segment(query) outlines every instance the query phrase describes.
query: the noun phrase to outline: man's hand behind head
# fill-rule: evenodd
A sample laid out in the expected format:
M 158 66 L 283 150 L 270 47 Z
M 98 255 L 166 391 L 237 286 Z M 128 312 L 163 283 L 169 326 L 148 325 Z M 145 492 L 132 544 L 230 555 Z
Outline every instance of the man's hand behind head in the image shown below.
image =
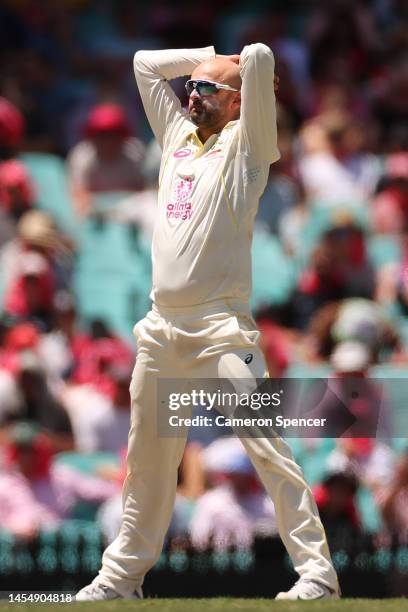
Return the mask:
M 220 54 L 216 54 L 217 59 L 218 58 L 222 58 L 227 59 L 234 62 L 234 63 L 239 64 L 240 62 L 240 55 L 238 54 L 228 55 Z
M 219 57 L 227 59 L 238 65 L 240 65 L 240 54 L 226 55 L 217 54 L 216 57 Z M 280 79 L 278 75 L 274 74 L 274 90 L 277 91 L 279 90 L 279 83 Z

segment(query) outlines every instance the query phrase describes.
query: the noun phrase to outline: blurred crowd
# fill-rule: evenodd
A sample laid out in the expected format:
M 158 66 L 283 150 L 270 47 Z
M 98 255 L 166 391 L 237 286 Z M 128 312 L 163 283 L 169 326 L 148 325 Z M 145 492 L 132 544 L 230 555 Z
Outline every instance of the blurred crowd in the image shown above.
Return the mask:
M 114 299 L 115 285 L 90 312 L 85 299 L 79 299 L 77 278 L 89 245 L 81 232 L 117 224 L 129 230 L 133 266 L 144 256 L 140 245 L 151 242 L 161 153 L 148 128 L 132 73 L 132 56 L 137 49 L 215 45 L 218 53 L 237 53 L 247 43 L 262 41 L 273 49 L 280 83 L 277 95 L 280 160 L 273 165 L 256 220 L 253 250 L 253 307 L 271 377 L 334 376 L 340 383 L 352 376 L 367 380 L 367 394 L 353 403 L 355 414 L 370 414 L 379 397 L 372 376 L 406 378 L 408 365 L 408 166 L 406 101 L 408 97 L 407 4 L 402 0 L 344 0 L 296 2 L 224 2 L 222 12 L 215 0 L 198 5 L 190 3 L 77 0 L 42 2 L 35 0 L 5 0 L 0 7 L 0 512 L 0 528 L 25 541 L 81 513 L 98 524 L 108 542 L 114 538 L 120 523 L 121 495 L 130 418 L 129 387 L 136 347 L 106 315 L 107 302 Z M 408 441 L 392 410 L 386 439 L 362 438 L 288 440 L 312 487 L 330 541 L 351 542 L 356 536 L 372 531 L 377 545 L 408 544 Z M 196 549 L 249 548 L 255 537 L 277 535 L 274 510 L 237 440 L 218 432 L 193 430 L 181 465 L 175 511 L 167 538 L 178 546 L 190 541 Z M 117 254 L 108 251 L 97 272 L 108 276 Z M 115 193 L 114 206 L 102 207 L 102 199 Z M 141 294 L 147 305 L 149 286 L 145 281 Z M 182 83 L 173 84 L 185 105 Z M 56 167 L 64 180 L 53 187 Z M 49 195 L 65 193 L 58 205 Z

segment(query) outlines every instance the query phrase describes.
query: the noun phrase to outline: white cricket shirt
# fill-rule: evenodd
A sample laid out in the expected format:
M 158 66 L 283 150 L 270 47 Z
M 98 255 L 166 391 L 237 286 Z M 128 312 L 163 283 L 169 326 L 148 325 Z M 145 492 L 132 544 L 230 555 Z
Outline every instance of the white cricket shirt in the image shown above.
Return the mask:
M 274 58 L 271 50 L 265 45 L 258 43 L 244 47 L 240 57 L 242 83 L 240 119 L 228 123 L 220 133 L 212 136 L 203 145 L 197 136 L 196 127 L 182 108 L 178 98 L 167 81 L 177 77 L 190 75 L 199 63 L 216 56 L 213 47 L 189 50 L 138 51 L 134 59 L 134 68 L 137 82 L 150 125 L 163 151 L 159 182 L 158 211 L 152 247 L 153 281 L 151 299 L 159 305 L 173 307 L 191 306 L 226 299 L 248 302 L 251 292 L 251 247 L 253 223 L 259 200 L 267 182 L 270 164 L 278 159 L 275 98 L 274 89 Z

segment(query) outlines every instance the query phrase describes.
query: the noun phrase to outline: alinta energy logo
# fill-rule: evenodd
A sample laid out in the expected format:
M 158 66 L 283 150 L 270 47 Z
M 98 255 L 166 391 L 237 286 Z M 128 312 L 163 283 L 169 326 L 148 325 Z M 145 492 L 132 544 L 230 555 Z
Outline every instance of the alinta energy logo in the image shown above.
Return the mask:
M 177 181 L 172 193 L 172 201 L 167 204 L 166 211 L 166 215 L 168 219 L 179 219 L 183 221 L 191 219 L 193 211 L 192 204 L 189 200 L 193 187 L 193 181 L 181 179 Z

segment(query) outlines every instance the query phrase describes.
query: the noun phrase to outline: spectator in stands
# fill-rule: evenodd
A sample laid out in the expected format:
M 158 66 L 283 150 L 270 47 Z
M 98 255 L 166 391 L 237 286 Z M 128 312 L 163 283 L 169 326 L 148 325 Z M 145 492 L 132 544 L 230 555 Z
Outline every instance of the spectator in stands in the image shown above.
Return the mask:
M 260 312 L 256 318 L 257 327 L 261 333 L 261 337 L 260 344 L 265 356 L 268 368 L 270 378 L 278 378 L 284 375 L 289 363 L 289 343 L 281 327 L 265 315 Z
M 0 163 L 0 248 L 7 241 L 14 237 L 17 231 L 16 225 L 21 216 L 34 205 L 35 199 L 35 191 L 33 183 L 23 163 L 17 160 L 9 160 Z
M 32 351 L 20 352 L 20 367 L 17 377 L 17 388 L 19 399 L 17 408 L 13 410 L 12 414 L 6 415 L 4 419 L 5 423 L 20 420 L 32 421 L 43 429 L 49 440 L 53 453 L 73 449 L 73 443 L 72 426 L 68 415 L 48 383 L 41 363 L 38 356 Z
M 51 318 L 51 328 L 49 332 L 41 336 L 39 350 L 45 368 L 48 374 L 55 379 L 69 379 L 79 366 L 82 353 L 93 342 L 90 334 L 79 328 L 78 314 L 74 295 L 65 289 L 56 292 L 53 298 Z
M 82 452 L 107 452 L 118 453 L 127 446 L 128 437 L 130 426 L 130 408 L 129 385 L 131 377 L 131 370 L 128 366 L 112 365 L 109 374 L 113 385 L 112 398 L 108 397 L 89 385 L 69 385 L 64 391 L 62 399 L 72 422 L 76 449 Z M 86 404 L 86 412 L 82 409 Z
M 61 396 L 61 400 L 69 416 L 72 425 L 75 449 L 81 453 L 91 453 L 97 450 L 98 439 L 96 435 L 96 429 L 100 419 L 111 412 L 111 403 L 110 399 L 101 393 L 93 386 L 89 384 L 75 384 L 69 383 L 63 390 Z
M 378 363 L 384 358 L 400 347 L 400 340 L 394 325 L 388 320 L 383 311 L 376 302 L 358 298 L 351 298 L 340 301 L 328 303 L 319 309 L 312 318 L 309 327 L 310 340 L 313 346 L 313 358 L 328 359 L 332 354 L 337 343 L 348 342 L 358 343 L 366 348 L 366 357 L 368 351 L 368 357 L 362 362 L 366 365 Z
M 384 161 L 384 173 L 380 182 L 376 196 L 373 200 L 369 210 L 370 214 L 372 227 L 374 232 L 380 234 L 400 234 L 407 231 L 408 227 L 408 153 L 404 152 L 397 152 L 387 156 Z
M 18 319 L 35 322 L 44 331 L 49 330 L 51 324 L 52 308 L 52 302 L 55 290 L 55 280 L 50 266 L 46 258 L 34 251 L 26 251 L 20 259 L 19 275 L 10 286 L 5 298 L 5 309 L 6 313 Z
M 379 302 L 385 306 L 398 306 L 402 314 L 406 315 L 408 311 L 407 272 L 408 268 L 408 153 L 395 153 L 386 157 L 385 164 L 385 173 L 380 185 L 379 192 L 373 201 L 370 210 L 372 227 L 377 234 L 388 234 L 394 244 L 400 251 L 399 259 L 383 264 L 377 275 L 377 286 L 376 297 Z
M 332 246 L 327 239 L 316 246 L 311 257 L 309 267 L 304 271 L 299 280 L 298 285 L 293 297 L 294 326 L 303 329 L 307 328 L 309 322 L 314 313 L 325 303 L 341 299 L 345 296 L 343 291 L 344 287 L 343 276 L 338 265 L 335 264 Z
M 6 420 L 8 418 L 18 412 L 19 398 L 16 384 L 13 375 L 5 369 L 0 369 L 0 399 L 1 397 L 0 406 L 0 448 L 1 446 L 1 431 Z M 0 461 L 0 467 L 1 465 L 1 459 Z
M 322 483 L 314 488 L 314 493 L 319 512 L 331 549 L 346 548 L 351 547 L 354 539 L 361 533 L 361 524 L 359 515 L 356 504 L 356 495 L 359 485 L 357 478 L 351 473 L 336 471 L 331 471 L 324 479 Z
M 0 161 L 6 161 L 15 157 L 19 151 L 23 139 L 25 128 L 25 122 L 23 116 L 16 106 L 3 97 L 0 97 Z
M 0 247 L 8 240 L 14 236 L 16 231 L 16 222 L 23 212 L 33 204 L 34 194 L 33 185 L 23 164 L 15 159 L 21 146 L 24 134 L 25 123 L 21 112 L 7 99 L 0 97 Z
M 408 231 L 403 240 L 403 255 L 402 260 L 398 268 L 396 278 L 396 300 L 400 308 L 403 315 L 407 316 L 408 312 Z
M 71 378 L 72 382 L 76 384 L 84 384 L 91 385 L 101 393 L 112 399 L 116 391 L 116 384 L 112 376 L 112 368 L 117 366 L 130 368 L 134 362 L 134 354 L 128 343 L 117 336 L 107 327 L 105 323 L 99 320 L 94 320 L 91 325 L 90 341 L 84 343 L 78 355 L 78 360 L 74 371 Z
M 402 545 L 408 545 L 408 450 L 406 450 L 397 463 L 395 470 L 391 478 L 386 481 L 381 489 L 377 491 L 376 500 L 381 510 L 385 526 L 385 534 L 388 544 L 392 540 L 396 540 Z
M 141 191 L 125 198 L 119 202 L 117 206 L 111 211 L 109 216 L 113 219 L 124 223 L 135 224 L 140 228 L 145 239 L 150 243 L 152 237 L 157 211 L 158 183 L 161 159 L 161 150 L 157 141 L 154 138 L 148 145 L 144 162 L 142 168 L 143 175 L 145 182 L 145 188 Z
M 401 260 L 386 264 L 379 270 L 377 280 L 376 298 L 379 303 L 384 306 L 393 309 L 405 317 L 408 313 L 408 233 L 402 236 L 400 241 L 401 249 Z M 400 357 L 405 360 L 403 353 Z
M 347 340 L 336 344 L 330 357 L 330 361 L 333 371 L 323 391 L 323 395 L 317 399 L 312 393 L 310 407 L 315 417 L 326 418 L 325 435 L 331 437 L 340 438 L 339 443 L 349 450 L 354 447 L 351 442 L 347 447 L 346 442 L 348 438 L 354 439 L 377 438 L 388 441 L 392 435 L 392 417 L 386 391 L 383 384 L 370 377 L 370 367 L 373 361 L 373 355 L 369 347 L 361 341 L 353 340 Z M 308 412 L 308 406 L 304 405 L 303 410 Z M 336 457 L 335 462 L 340 458 Z
M 300 177 L 305 190 L 307 199 L 320 206 L 327 207 L 338 205 L 359 203 L 363 197 L 363 193 L 358 187 L 353 176 L 335 155 L 335 151 L 331 141 L 329 129 L 322 121 L 314 120 L 305 124 L 300 131 L 300 140 L 302 148 L 298 164 Z
M 132 369 L 126 366 L 114 365 L 110 371 L 114 386 L 113 396 L 109 411 L 105 415 L 101 415 L 99 422 L 95 424 L 95 436 L 97 440 L 97 446 L 96 450 L 108 452 L 118 453 L 127 446 L 128 438 L 130 427 L 130 403 L 129 386 L 132 373 Z
M 17 221 L 23 213 L 33 206 L 35 199 L 35 191 L 33 183 L 23 163 L 17 160 L 9 160 L 0 163 L 0 205 L 5 212 Z
M 43 37 L 42 42 L 37 38 L 37 46 L 29 45 L 18 54 L 17 61 L 18 79 L 13 74 L 9 79 L 14 81 L 12 87 L 12 94 L 18 98 L 20 107 L 24 113 L 27 125 L 25 141 L 30 150 L 60 154 L 65 153 L 63 139 L 63 125 L 68 115 L 81 98 L 82 92 L 77 83 L 72 77 L 71 70 L 64 69 L 59 65 L 58 50 L 49 48 Z M 50 16 L 50 23 L 55 18 Z M 71 37 L 71 44 L 75 45 Z M 57 35 L 62 36 L 60 31 Z
M 207 447 L 203 453 L 203 458 L 208 477 L 214 487 L 198 499 L 190 524 L 190 535 L 193 546 L 202 550 L 212 546 L 217 550 L 227 550 L 231 547 L 242 548 L 250 548 L 256 534 L 269 535 L 277 531 L 273 504 L 257 481 L 252 467 L 240 441 L 236 438 L 221 438 Z
M 295 138 L 294 123 L 286 109 L 279 105 L 277 110 L 278 132 L 278 146 L 281 156 L 279 160 L 270 167 L 269 180 L 261 197 L 255 221 L 255 232 L 259 227 L 267 229 L 273 233 L 278 233 L 279 226 L 283 216 L 290 216 L 294 206 L 298 204 L 303 196 L 298 174 L 294 148 Z M 279 85 L 279 93 L 281 89 L 281 79 Z
M 93 477 L 85 477 L 79 472 L 60 464 L 53 465 L 51 461 L 53 448 L 50 448 L 49 442 L 33 424 L 21 422 L 15 425 L 9 433 L 9 443 L 6 449 L 5 469 L 0 472 L 0 528 L 8 530 L 18 537 L 28 539 L 36 537 L 41 529 L 48 530 L 57 528 L 64 518 L 68 518 L 76 502 L 80 500 L 102 502 L 118 491 L 115 484 Z
M 337 447 L 330 454 L 327 459 L 327 466 L 331 471 L 335 471 L 352 474 L 357 478 L 359 482 L 368 488 L 374 493 L 389 483 L 392 479 L 395 468 L 395 460 L 394 453 L 388 445 L 382 442 L 378 442 L 375 438 L 342 438 L 337 441 Z
M 302 329 L 306 328 L 315 312 L 326 303 L 351 297 L 359 297 L 371 299 L 374 293 L 375 283 L 374 271 L 367 257 L 363 231 L 353 223 L 345 222 L 326 231 L 313 251 L 309 265 L 300 277 L 297 289 L 292 297 L 295 326 Z
M 368 69 L 371 55 L 378 49 L 379 39 L 372 13 L 368 5 L 362 0 L 334 0 L 330 5 L 324 4 L 317 6 L 309 22 L 309 34 L 311 57 L 311 70 L 314 77 L 323 81 L 337 80 L 347 83 L 359 78 Z
M 0 253 L 0 263 L 3 273 L 3 282 L 6 293 L 21 280 L 22 275 L 22 269 L 27 261 L 27 252 L 30 252 L 30 258 L 33 251 L 37 254 L 37 268 L 39 268 L 40 255 L 43 262 L 43 268 L 47 266 L 48 285 L 54 287 L 49 292 L 52 296 L 55 290 L 65 288 L 70 285 L 73 263 L 73 254 L 74 246 L 72 240 L 59 231 L 53 219 L 48 213 L 38 210 L 32 210 L 23 214 L 17 225 L 17 236 L 4 245 Z
M 77 144 L 71 151 L 68 157 L 68 170 L 70 186 L 77 215 L 86 216 L 92 211 L 92 194 L 113 191 L 140 191 L 144 185 L 142 171 L 145 149 L 141 141 L 131 136 L 130 128 L 125 115 L 121 107 L 114 104 L 102 104 L 93 108 L 86 122 L 84 132 L 85 140 Z
M 17 322 L 12 318 L 5 316 L 2 323 L 4 328 L 0 345 L 0 368 L 1 368 L 15 375 L 20 370 L 20 354 L 24 351 L 30 351 L 37 352 L 40 340 L 40 332 L 37 326 L 29 322 Z

